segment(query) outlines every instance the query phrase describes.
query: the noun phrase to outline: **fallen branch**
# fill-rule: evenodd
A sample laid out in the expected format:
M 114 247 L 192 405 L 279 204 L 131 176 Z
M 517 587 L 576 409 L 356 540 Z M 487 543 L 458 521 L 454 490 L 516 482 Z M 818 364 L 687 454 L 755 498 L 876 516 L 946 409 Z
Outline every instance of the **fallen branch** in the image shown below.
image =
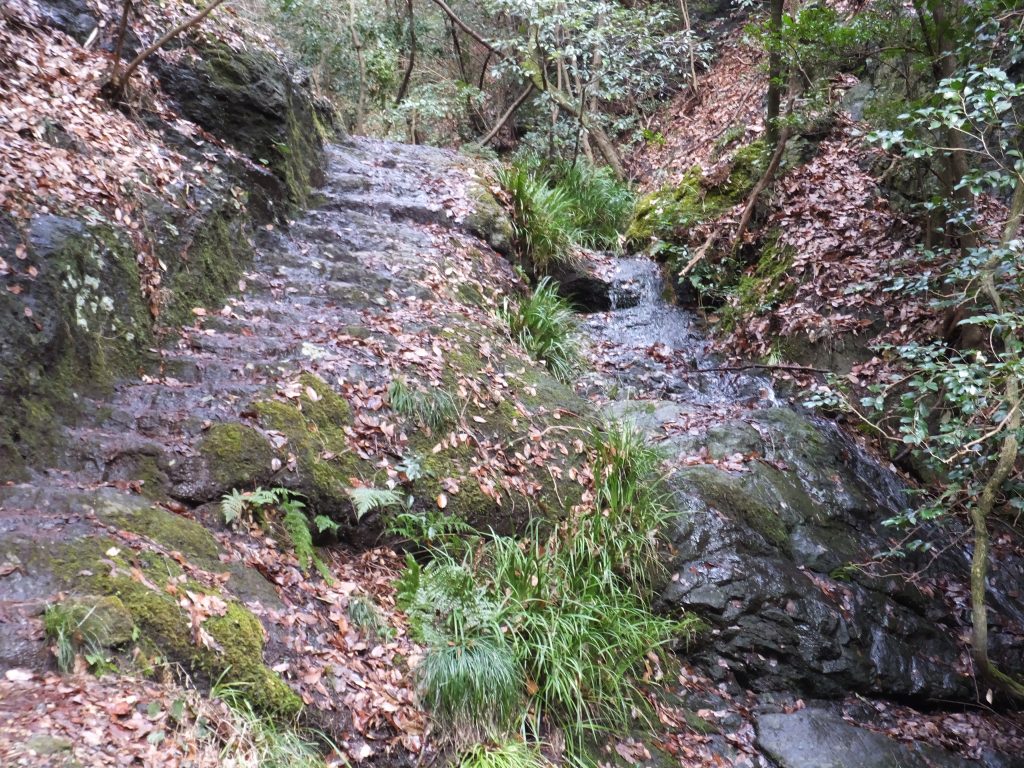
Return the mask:
M 754 369 L 761 370 L 778 370 L 793 371 L 809 373 L 828 374 L 834 372 L 829 370 L 796 365 L 774 364 L 744 364 L 735 366 L 725 366 L 697 369 L 687 372 L 683 375 L 694 374 L 699 374 L 715 372 L 737 372 Z
M 778 169 L 788 141 L 792 132 L 788 125 L 781 132 L 767 168 L 752 190 L 748 198 L 739 222 L 730 251 L 735 252 L 741 247 L 743 238 L 757 203 L 758 198 L 773 178 Z

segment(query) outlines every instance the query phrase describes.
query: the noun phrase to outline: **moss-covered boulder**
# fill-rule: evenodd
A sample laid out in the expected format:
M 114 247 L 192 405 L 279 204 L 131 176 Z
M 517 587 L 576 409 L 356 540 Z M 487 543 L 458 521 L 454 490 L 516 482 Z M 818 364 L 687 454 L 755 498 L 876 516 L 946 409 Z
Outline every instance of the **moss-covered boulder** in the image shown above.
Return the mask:
M 282 719 L 293 719 L 302 707 L 300 698 L 264 662 L 265 631 L 259 619 L 241 602 L 241 596 L 252 603 L 261 601 L 245 584 L 260 575 L 238 564 L 224 564 L 216 539 L 201 525 L 138 498 L 104 489 L 94 492 L 47 491 L 41 495 L 11 486 L 0 499 L 7 511 L 0 547 L 0 562 L 16 562 L 19 568 L 6 578 L 5 594 L 20 601 L 49 606 L 44 622 L 51 635 L 61 627 L 74 629 L 87 643 L 117 651 L 116 663 L 146 672 L 178 666 L 196 682 L 208 684 L 218 680 L 241 685 L 256 709 Z M 21 524 L 35 517 L 46 521 L 36 528 Z M 250 579 L 238 578 L 239 569 L 247 571 Z M 277 608 L 272 598 L 263 605 Z M 60 523 L 61 519 L 77 520 L 73 524 Z
M 111 383 L 118 376 L 134 372 L 143 360 L 142 352 L 151 344 L 150 316 L 140 293 L 140 279 L 132 243 L 110 225 L 48 215 L 38 216 L 23 233 L 7 217 L 0 215 L 0 259 L 20 265 L 18 270 L 0 274 L 0 403 L 0 480 L 23 478 L 26 468 L 53 459 L 58 443 L 59 413 L 72 408 L 79 395 L 95 393 Z
M 706 175 L 699 166 L 692 167 L 677 185 L 665 187 L 647 195 L 638 201 L 626 238 L 627 247 L 638 250 L 650 247 L 653 241 L 685 244 L 690 230 L 695 225 L 715 219 L 741 201 L 753 188 L 767 163 L 765 142 L 757 141 L 736 150 L 728 161 L 716 167 L 715 171 Z
M 268 175 L 254 174 L 252 188 L 260 207 L 272 212 L 276 202 L 286 200 L 293 205 L 303 205 L 319 173 L 322 141 L 331 128 L 332 116 L 329 108 L 314 101 L 298 75 L 271 51 L 254 47 L 236 50 L 223 43 L 197 39 L 193 44 L 198 54 L 185 62 L 154 59 L 153 67 L 162 86 L 183 115 L 240 150 L 269 171 Z

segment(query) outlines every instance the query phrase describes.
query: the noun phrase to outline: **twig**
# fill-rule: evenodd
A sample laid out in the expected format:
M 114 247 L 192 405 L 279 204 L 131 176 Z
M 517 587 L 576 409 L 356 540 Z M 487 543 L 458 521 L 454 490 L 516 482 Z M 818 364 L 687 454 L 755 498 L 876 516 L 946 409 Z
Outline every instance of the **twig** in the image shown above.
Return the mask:
M 784 370 L 823 374 L 834 373 L 829 370 L 796 365 L 774 364 L 746 364 L 735 366 L 726 366 L 698 369 L 692 371 L 684 372 L 685 374 L 694 373 L 699 374 L 713 372 L 734 372 L 753 369 L 764 370 Z

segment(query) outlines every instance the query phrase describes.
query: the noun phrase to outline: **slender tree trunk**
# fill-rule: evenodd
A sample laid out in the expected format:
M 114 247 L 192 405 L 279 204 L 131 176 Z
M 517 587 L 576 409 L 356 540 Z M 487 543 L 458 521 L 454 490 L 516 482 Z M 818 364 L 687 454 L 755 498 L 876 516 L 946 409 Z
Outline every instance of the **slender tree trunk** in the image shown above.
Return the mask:
M 354 133 L 363 134 L 366 108 L 366 72 L 362 41 L 357 29 L 355 0 L 349 0 L 349 7 L 350 13 L 349 20 L 351 40 L 356 53 L 358 69 L 358 92 Z
M 414 6 L 414 0 L 407 0 L 407 13 L 409 32 L 409 57 L 404 75 L 395 102 L 396 106 L 401 104 L 405 97 L 410 83 L 415 64 L 417 42 L 415 29 Z
M 494 138 L 515 112 L 526 100 L 534 90 L 534 84 L 531 82 L 515 101 L 499 119 L 486 135 L 477 143 L 481 146 L 485 146 Z
M 767 96 L 766 123 L 766 130 L 769 144 L 775 145 L 779 139 L 779 123 L 782 95 L 783 63 L 780 37 L 782 28 L 784 5 L 784 0 L 771 0 L 769 30 L 771 37 L 771 47 L 769 53 L 769 67 L 768 74 L 769 80 Z
M 687 0 L 679 0 L 679 3 L 685 30 L 687 34 L 688 54 L 688 61 L 691 80 L 691 88 L 694 95 L 698 96 L 695 52 L 693 46 L 693 38 Z
M 973 551 L 971 573 L 972 654 L 977 672 L 1017 697 L 1024 697 L 1024 685 L 998 670 L 990 660 L 988 652 L 987 581 L 990 542 L 988 518 L 1005 483 L 1012 473 L 1018 459 L 1019 449 L 1017 434 L 1021 427 L 1021 404 L 1020 382 L 1016 376 L 1008 375 L 1004 391 L 1005 405 L 1008 413 L 996 465 L 970 511 L 973 528 Z M 1018 234 L 1024 214 L 1024 181 L 1018 179 L 1008 219 L 1002 236 L 1001 247 L 1005 248 Z M 1002 313 L 1005 307 L 994 276 L 1000 262 L 996 256 L 984 268 L 981 278 L 982 290 L 990 301 L 995 312 Z M 1010 356 L 1020 361 L 1019 342 L 1010 328 L 1004 335 L 1005 348 L 1003 362 Z

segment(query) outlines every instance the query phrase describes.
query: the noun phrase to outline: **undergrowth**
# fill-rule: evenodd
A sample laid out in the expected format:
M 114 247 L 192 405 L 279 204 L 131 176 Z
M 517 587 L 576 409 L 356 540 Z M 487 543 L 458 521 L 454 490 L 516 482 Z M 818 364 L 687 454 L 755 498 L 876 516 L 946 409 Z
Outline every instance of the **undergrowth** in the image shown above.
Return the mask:
M 635 201 L 630 188 L 615 178 L 610 169 L 597 167 L 583 161 L 572 163 L 564 161 L 544 166 L 539 158 L 527 157 L 499 171 L 497 179 L 510 199 L 512 219 L 518 254 L 526 266 L 536 275 L 548 274 L 555 268 L 574 262 L 576 247 L 618 250 L 620 235 L 628 225 Z
M 523 539 L 484 533 L 459 547 L 431 548 L 432 559 L 424 566 L 410 556 L 398 587 L 398 603 L 408 616 L 411 635 L 429 649 L 417 672 L 418 694 L 442 733 L 463 749 L 486 738 L 495 744 L 521 733 L 535 744 L 556 729 L 562 732 L 570 758 L 584 758 L 586 742 L 605 731 L 623 733 L 647 712 L 641 686 L 664 645 L 697 632 L 699 623 L 693 619 L 674 620 L 654 614 L 647 603 L 657 567 L 658 531 L 668 517 L 657 474 L 660 457 L 634 428 L 615 425 L 594 434 L 595 505 L 556 526 L 533 525 Z M 477 746 L 462 752 L 469 765 L 505 765 L 505 758 L 532 766 L 532 746 L 510 742 L 498 748 Z M 516 754 L 501 754 L 506 747 Z
M 227 712 L 215 713 L 208 708 L 206 713 L 216 727 L 215 731 L 221 743 L 220 758 L 227 764 L 257 768 L 322 768 L 326 766 L 314 737 L 323 739 L 323 735 L 300 733 L 288 725 L 283 725 L 255 711 L 249 699 L 249 694 L 244 684 L 219 681 L 211 689 L 210 698 L 225 705 Z
M 516 304 L 506 300 L 498 315 L 508 326 L 511 335 L 533 358 L 543 363 L 554 377 L 564 383 L 570 383 L 580 368 L 582 357 L 576 337 L 577 323 L 571 305 L 558 294 L 558 284 L 544 276 L 530 296 Z

